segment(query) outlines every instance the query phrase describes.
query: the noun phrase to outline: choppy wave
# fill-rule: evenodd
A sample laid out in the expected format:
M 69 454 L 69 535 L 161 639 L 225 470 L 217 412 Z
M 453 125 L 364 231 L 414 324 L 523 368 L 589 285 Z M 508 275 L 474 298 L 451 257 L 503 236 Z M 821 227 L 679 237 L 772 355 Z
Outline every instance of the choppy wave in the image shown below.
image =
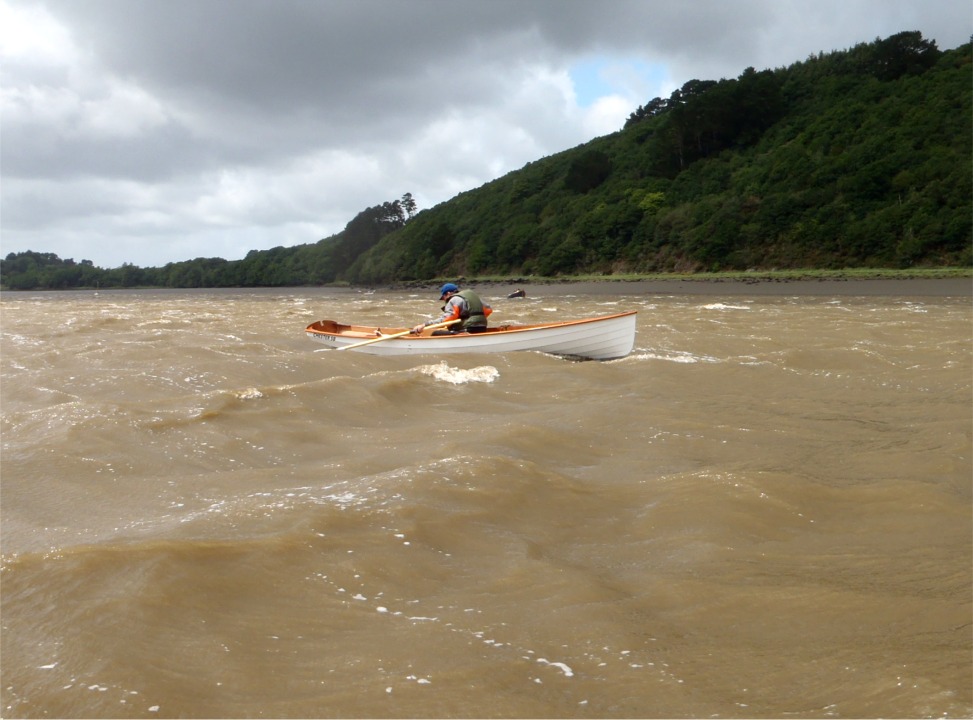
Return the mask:
M 106 293 L 18 303 L 3 324 L 2 682 L 5 717 L 431 716 L 606 717 L 969 715 L 970 505 L 971 311 L 967 303 L 855 299 L 758 298 L 706 303 L 692 297 L 618 298 L 640 310 L 636 352 L 614 363 L 572 363 L 538 353 L 449 359 L 317 353 L 302 335 L 307 318 L 339 317 L 382 326 L 435 312 L 427 294 L 302 291 L 295 293 Z M 580 317 L 600 302 L 579 295 L 514 302 L 488 297 L 500 319 L 530 323 L 551 314 Z
M 712 303 L 704 305 L 703 308 L 707 310 L 740 310 L 744 311 L 751 310 L 752 306 L 737 304 L 730 304 L 719 302 L 721 303 Z

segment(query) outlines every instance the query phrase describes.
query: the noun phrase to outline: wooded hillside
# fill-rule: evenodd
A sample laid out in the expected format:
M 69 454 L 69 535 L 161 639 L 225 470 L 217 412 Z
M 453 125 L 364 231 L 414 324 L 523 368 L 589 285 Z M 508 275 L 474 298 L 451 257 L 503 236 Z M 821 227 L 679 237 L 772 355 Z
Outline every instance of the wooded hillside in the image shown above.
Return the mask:
M 351 267 L 348 279 L 362 283 L 482 274 L 555 274 L 789 268 L 898 267 L 970 264 L 973 208 L 970 45 L 943 54 L 917 33 L 905 33 L 846 51 L 812 57 L 784 69 L 756 72 L 750 67 L 734 80 L 688 82 L 666 99 L 656 98 L 634 112 L 622 131 L 537 162 L 421 214 L 400 231 L 385 238 Z
M 243 261 L 200 259 L 144 270 L 130 266 L 108 271 L 36 253 L 8 255 L 0 269 L 5 287 L 72 287 L 102 273 L 100 283 L 178 287 L 322 284 L 337 281 L 365 284 L 483 275 L 540 275 L 803 268 L 970 266 L 973 262 L 973 68 L 969 44 L 944 53 L 918 32 L 905 32 L 846 50 L 813 56 L 786 68 L 758 71 L 748 67 L 735 79 L 688 81 L 668 98 L 655 98 L 638 108 L 620 131 L 532 163 L 497 180 L 417 214 L 411 196 L 364 211 L 339 234 L 310 245 L 251 252 Z M 49 284 L 68 268 L 71 276 Z

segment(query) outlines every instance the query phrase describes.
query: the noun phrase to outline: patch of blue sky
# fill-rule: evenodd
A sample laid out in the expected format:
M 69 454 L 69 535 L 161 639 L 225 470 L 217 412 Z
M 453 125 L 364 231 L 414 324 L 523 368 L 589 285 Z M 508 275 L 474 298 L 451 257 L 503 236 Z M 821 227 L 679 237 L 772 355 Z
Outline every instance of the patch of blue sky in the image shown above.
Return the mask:
M 630 99 L 637 105 L 644 104 L 654 98 L 663 96 L 665 89 L 672 84 L 667 65 L 650 63 L 637 58 L 597 56 L 585 58 L 568 68 L 579 107 L 585 108 L 590 107 L 603 96 L 620 96 Z

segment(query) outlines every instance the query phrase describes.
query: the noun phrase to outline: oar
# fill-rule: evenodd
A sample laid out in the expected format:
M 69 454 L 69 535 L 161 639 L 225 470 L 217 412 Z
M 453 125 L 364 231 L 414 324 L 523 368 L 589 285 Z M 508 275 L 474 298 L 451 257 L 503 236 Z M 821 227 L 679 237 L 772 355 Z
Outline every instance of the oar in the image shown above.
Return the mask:
M 356 348 L 390 339 L 401 337 L 410 334 L 412 329 L 389 335 L 383 335 L 379 337 L 359 342 L 349 345 L 338 347 L 337 350 L 346 350 Z M 431 329 L 445 327 L 461 321 L 459 319 L 452 320 L 428 326 L 427 327 Z

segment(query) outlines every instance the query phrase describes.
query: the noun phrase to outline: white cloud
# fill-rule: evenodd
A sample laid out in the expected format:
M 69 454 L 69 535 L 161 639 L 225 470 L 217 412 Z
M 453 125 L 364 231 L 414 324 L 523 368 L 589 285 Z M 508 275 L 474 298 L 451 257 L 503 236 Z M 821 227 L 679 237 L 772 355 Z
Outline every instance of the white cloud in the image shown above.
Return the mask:
M 41 65 L 67 65 L 76 59 L 76 52 L 67 29 L 50 14 L 47 9 L 39 5 L 14 5 L 0 2 L 0 52 L 6 61 L 20 62 Z
M 582 126 L 591 137 L 606 135 L 616 131 L 622 127 L 634 108 L 632 100 L 628 98 L 616 95 L 602 97 L 596 100 L 590 108 L 586 109 Z

